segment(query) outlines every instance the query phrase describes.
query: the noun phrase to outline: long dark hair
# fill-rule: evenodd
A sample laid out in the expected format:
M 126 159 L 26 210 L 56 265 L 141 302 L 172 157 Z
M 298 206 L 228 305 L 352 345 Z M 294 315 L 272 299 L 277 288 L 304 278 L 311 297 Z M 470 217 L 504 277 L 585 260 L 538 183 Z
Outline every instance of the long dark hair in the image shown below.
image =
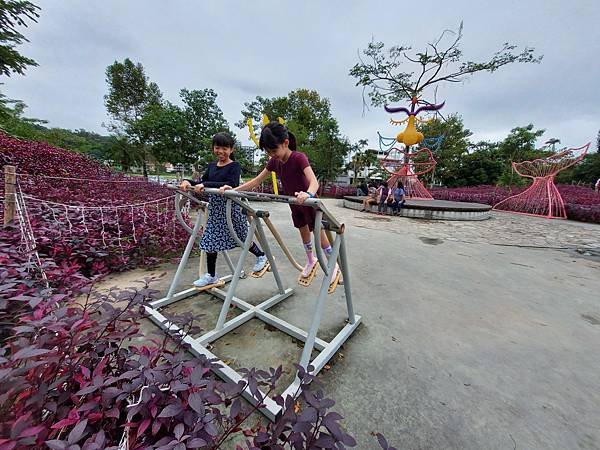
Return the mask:
M 219 132 L 213 136 L 212 141 L 212 148 L 214 149 L 215 146 L 223 147 L 227 147 L 232 149 L 232 153 L 230 155 L 230 160 L 235 160 L 235 156 L 233 152 L 235 145 L 235 140 L 229 133 L 225 132 Z
M 263 150 L 274 150 L 287 139 L 289 140 L 288 148 L 293 151 L 297 150 L 296 139 L 292 132 L 289 131 L 287 127 L 276 121 L 273 121 L 262 128 L 259 143 L 259 147 Z

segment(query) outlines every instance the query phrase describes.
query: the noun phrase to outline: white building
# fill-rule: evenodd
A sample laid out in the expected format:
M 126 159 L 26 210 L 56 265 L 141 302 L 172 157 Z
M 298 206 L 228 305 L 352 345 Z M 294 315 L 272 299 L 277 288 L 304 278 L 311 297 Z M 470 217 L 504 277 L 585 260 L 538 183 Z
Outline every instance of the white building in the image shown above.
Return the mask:
M 355 175 L 354 170 L 350 169 L 344 174 L 338 176 L 338 180 L 342 180 L 346 183 L 339 182 L 339 184 L 350 184 L 354 178 L 363 179 L 367 178 L 374 179 L 382 179 L 382 177 L 377 173 L 381 166 L 378 162 L 385 158 L 387 152 L 385 151 L 373 149 L 366 150 L 375 153 L 377 156 L 378 164 L 365 168 L 360 171 Z M 346 164 L 350 165 L 351 159 L 353 155 L 349 155 L 349 158 Z

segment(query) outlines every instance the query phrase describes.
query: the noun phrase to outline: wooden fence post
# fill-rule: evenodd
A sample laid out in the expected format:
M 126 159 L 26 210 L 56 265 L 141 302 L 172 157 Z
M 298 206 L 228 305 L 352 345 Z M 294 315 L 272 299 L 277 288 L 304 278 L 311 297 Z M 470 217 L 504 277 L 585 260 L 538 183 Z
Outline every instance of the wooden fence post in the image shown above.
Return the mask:
M 6 226 L 14 220 L 16 208 L 16 196 L 15 192 L 16 176 L 16 170 L 15 166 L 4 165 L 5 188 L 4 191 L 5 192 L 4 207 L 4 226 Z

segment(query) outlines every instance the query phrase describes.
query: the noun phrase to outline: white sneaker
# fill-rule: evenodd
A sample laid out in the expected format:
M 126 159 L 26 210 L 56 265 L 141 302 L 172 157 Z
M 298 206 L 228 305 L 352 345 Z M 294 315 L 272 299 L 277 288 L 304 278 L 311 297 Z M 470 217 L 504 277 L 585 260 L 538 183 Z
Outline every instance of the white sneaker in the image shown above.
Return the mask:
M 263 270 L 268 260 L 268 259 L 265 254 L 257 257 L 255 265 L 253 267 L 253 272 L 259 272 Z
M 315 259 L 312 263 L 312 264 L 307 262 L 307 263 L 304 267 L 301 273 L 301 275 L 303 278 L 307 278 L 310 274 L 312 271 L 314 267 L 318 262 L 319 261 Z
M 209 274 L 210 273 L 205 273 L 202 277 L 192 283 L 196 287 L 202 287 L 213 284 L 216 284 L 219 280 L 218 276 L 215 275 L 214 277 Z

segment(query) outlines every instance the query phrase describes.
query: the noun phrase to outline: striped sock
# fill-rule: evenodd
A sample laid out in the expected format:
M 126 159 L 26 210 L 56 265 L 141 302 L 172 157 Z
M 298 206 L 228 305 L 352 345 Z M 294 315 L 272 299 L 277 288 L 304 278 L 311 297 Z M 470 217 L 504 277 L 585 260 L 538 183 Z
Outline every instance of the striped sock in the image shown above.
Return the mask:
M 308 262 L 310 263 L 314 262 L 316 258 L 315 257 L 313 253 L 312 242 L 310 241 L 306 242 L 304 242 L 304 246 L 307 256 Z

